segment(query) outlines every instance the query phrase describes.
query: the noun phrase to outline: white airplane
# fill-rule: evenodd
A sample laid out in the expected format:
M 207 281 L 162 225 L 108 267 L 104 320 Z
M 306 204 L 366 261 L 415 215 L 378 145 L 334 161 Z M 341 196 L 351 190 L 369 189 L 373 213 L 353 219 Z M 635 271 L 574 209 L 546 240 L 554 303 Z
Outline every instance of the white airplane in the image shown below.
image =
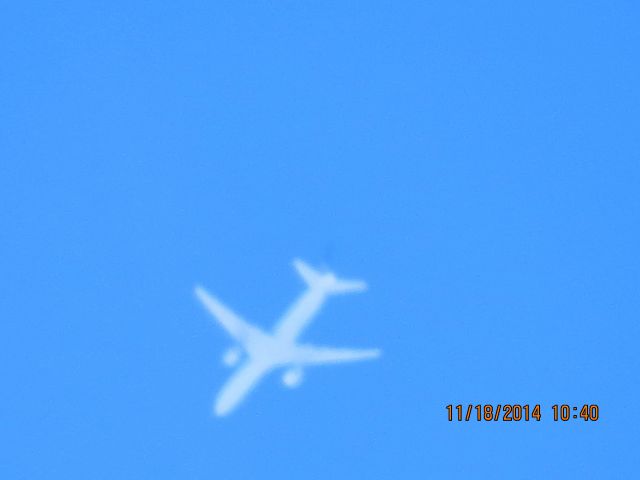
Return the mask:
M 295 259 L 293 265 L 309 287 L 292 305 L 275 327 L 273 333 L 268 333 L 257 327 L 248 323 L 235 314 L 200 286 L 196 286 L 195 293 L 197 297 L 218 322 L 240 346 L 229 349 L 223 357 L 224 364 L 231 367 L 239 363 L 243 350 L 246 357 L 243 364 L 224 386 L 217 397 L 214 409 L 216 415 L 223 416 L 233 410 L 267 373 L 276 368 L 286 368 L 282 380 L 285 385 L 292 388 L 300 384 L 305 366 L 364 360 L 379 357 L 380 351 L 376 349 L 359 350 L 318 347 L 296 343 L 297 338 L 320 308 L 329 295 L 364 291 L 367 287 L 365 282 L 354 280 L 340 280 L 332 273 L 319 273 L 300 260 Z

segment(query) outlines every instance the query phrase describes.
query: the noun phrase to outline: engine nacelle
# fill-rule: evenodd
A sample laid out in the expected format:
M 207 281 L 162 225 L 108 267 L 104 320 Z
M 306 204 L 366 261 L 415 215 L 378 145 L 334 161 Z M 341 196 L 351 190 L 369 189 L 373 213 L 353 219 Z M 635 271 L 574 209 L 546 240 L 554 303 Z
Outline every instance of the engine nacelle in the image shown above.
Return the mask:
M 284 385 L 290 388 L 294 388 L 300 385 L 303 379 L 303 372 L 302 368 L 296 367 L 288 370 L 283 374 L 282 379 Z
M 241 357 L 241 352 L 239 348 L 229 348 L 224 354 L 222 358 L 223 363 L 227 366 L 230 367 L 237 365 Z

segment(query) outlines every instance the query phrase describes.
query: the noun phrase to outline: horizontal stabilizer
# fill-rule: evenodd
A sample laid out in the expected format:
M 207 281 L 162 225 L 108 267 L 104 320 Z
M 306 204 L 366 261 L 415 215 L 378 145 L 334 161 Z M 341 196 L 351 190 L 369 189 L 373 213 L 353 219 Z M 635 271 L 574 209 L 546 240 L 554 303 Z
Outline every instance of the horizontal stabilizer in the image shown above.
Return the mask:
M 335 294 L 346 293 L 352 293 L 364 291 L 367 289 L 367 285 L 364 281 L 354 280 L 338 280 L 330 287 L 330 292 Z
M 306 283 L 311 287 L 319 283 L 322 277 L 322 274 L 318 272 L 301 260 L 295 259 L 293 262 L 294 267 Z
M 293 262 L 294 267 L 310 288 L 324 290 L 328 293 L 333 294 L 338 294 L 360 292 L 367 289 L 367 285 L 364 281 L 356 280 L 345 280 L 337 278 L 333 273 L 322 273 L 317 271 L 301 260 L 295 259 Z

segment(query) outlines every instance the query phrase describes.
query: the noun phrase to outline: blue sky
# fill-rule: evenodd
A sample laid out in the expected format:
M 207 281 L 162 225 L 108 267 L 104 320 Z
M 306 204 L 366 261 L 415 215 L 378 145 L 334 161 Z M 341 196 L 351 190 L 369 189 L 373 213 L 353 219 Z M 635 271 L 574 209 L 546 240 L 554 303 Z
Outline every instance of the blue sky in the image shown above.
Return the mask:
M 72 2 L 18 2 L 3 8 L 1 24 L 0 209 L 2 424 L 1 478 L 187 479 L 386 478 L 632 478 L 639 467 L 637 410 L 640 210 L 638 8 L 633 2 L 336 2 Z M 229 341 L 194 300 L 193 285 L 200 282 L 246 318 L 268 329 L 304 287 L 289 264 L 295 256 L 370 283 L 367 294 L 332 299 L 303 337 L 318 344 L 382 348 L 385 356 L 376 362 L 308 370 L 300 389 L 284 390 L 277 374 L 268 378 L 233 415 L 220 421 L 211 415 L 213 397 L 229 375 L 219 360 Z M 448 423 L 446 404 L 542 404 L 540 423 Z M 551 404 L 599 404 L 600 421 L 553 422 Z

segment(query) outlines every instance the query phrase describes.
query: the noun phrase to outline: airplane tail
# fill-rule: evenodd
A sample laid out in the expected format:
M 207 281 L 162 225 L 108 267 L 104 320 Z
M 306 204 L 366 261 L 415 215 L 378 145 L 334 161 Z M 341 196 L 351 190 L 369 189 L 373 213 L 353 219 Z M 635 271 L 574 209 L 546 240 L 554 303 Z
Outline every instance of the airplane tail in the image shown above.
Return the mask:
M 323 274 L 317 271 L 301 260 L 295 259 L 293 263 L 296 270 L 310 288 L 320 288 L 325 290 L 331 294 L 340 294 L 360 292 L 367 289 L 367 285 L 364 281 L 356 280 L 349 280 L 336 278 L 334 274 L 330 273 Z

